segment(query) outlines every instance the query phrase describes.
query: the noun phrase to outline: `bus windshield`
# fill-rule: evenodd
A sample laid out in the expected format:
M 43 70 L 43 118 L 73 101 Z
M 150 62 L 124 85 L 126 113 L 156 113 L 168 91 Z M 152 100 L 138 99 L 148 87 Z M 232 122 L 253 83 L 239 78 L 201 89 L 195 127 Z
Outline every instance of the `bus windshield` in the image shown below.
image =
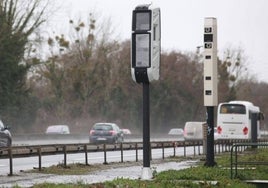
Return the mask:
M 220 113 L 223 114 L 246 114 L 246 107 L 244 105 L 238 104 L 223 104 L 220 109 Z

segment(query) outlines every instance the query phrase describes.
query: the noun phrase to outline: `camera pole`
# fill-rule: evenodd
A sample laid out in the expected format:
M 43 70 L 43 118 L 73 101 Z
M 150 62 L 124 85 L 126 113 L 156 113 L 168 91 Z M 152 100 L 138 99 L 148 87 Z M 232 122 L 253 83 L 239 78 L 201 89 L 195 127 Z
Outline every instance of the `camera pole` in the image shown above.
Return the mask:
M 132 41 L 131 49 L 132 54 L 131 59 L 131 73 L 132 77 L 135 82 L 143 84 L 143 165 L 141 179 L 152 179 L 152 172 L 150 166 L 151 149 L 150 146 L 150 111 L 149 104 L 150 106 L 149 89 L 149 83 L 155 80 L 159 80 L 160 53 L 161 49 L 160 14 L 160 8 L 155 7 L 151 7 L 151 4 L 145 5 L 138 5 L 132 13 Z
M 214 107 L 212 106 L 208 106 L 207 109 L 207 123 L 208 127 L 207 140 L 207 150 L 205 166 L 213 167 L 216 164 L 214 160 L 215 156 L 214 158 Z
M 215 165 L 214 156 L 214 108 L 218 103 L 218 76 L 217 53 L 217 22 L 216 18 L 210 17 L 206 18 L 205 17 L 204 32 L 204 88 L 204 105 L 207 110 L 207 125 L 208 125 L 206 159 L 205 165 L 211 167 Z
M 149 87 L 149 83 L 145 83 L 147 82 L 143 83 L 143 168 L 150 168 L 150 109 L 149 105 L 150 107 Z

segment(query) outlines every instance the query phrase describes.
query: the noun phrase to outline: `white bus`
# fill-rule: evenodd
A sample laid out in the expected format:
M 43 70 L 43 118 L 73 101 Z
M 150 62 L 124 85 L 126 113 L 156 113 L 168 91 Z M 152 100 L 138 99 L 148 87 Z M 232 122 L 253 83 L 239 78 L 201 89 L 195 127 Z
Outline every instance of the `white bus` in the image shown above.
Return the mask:
M 253 103 L 246 101 L 231 101 L 227 103 L 220 103 L 218 107 L 217 118 L 217 132 L 219 137 L 217 138 L 222 139 L 251 139 L 251 115 L 252 113 L 256 113 L 258 114 L 257 127 L 257 138 L 260 138 L 260 119 L 263 119 L 263 115 L 260 111 L 259 107 L 253 105 Z

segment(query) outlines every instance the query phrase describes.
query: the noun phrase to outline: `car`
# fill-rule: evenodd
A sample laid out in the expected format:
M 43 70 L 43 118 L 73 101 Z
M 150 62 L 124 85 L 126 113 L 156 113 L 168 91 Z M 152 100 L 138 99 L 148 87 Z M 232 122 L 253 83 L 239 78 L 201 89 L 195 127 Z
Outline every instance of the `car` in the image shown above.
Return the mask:
M 116 143 L 120 143 L 124 141 L 124 137 L 123 132 L 116 123 L 97 123 L 93 125 L 93 126 L 90 130 L 89 139 L 91 144 L 92 143 L 96 144 L 99 143 L 110 143 L 114 144 Z
M 12 144 L 12 138 L 11 134 L 9 130 L 9 127 L 4 125 L 2 121 L 0 119 L 0 147 L 10 147 Z
M 184 132 L 182 128 L 174 128 L 170 129 L 170 131 L 168 133 L 168 135 L 172 135 L 183 136 L 183 134 Z
M 46 134 L 70 134 L 70 130 L 68 125 L 51 125 L 49 126 L 48 126 L 46 130 Z
M 186 122 L 184 128 L 184 139 L 187 140 L 202 140 L 203 138 L 203 137 L 204 131 L 203 133 L 203 128 L 206 124 L 206 122 Z
M 206 135 L 204 128 L 206 128 L 207 125 L 206 122 L 187 122 L 185 123 L 184 132 L 184 139 L 187 140 L 203 140 L 204 138 L 204 132 Z M 219 136 L 217 132 L 217 128 L 215 126 L 214 131 L 214 140 L 216 140 L 220 137 Z
M 130 130 L 128 129 L 124 128 L 122 129 L 121 129 L 124 135 L 128 135 L 132 134 Z

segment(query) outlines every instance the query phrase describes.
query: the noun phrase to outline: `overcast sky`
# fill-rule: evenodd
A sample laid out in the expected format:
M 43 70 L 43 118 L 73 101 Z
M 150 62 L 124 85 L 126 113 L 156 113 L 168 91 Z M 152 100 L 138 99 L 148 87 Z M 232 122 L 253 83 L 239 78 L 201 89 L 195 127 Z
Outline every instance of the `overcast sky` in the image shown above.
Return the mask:
M 149 0 L 75 0 L 57 0 L 62 5 L 58 12 L 55 16 L 53 21 L 58 25 L 54 28 L 60 30 L 60 32 L 64 31 L 64 22 L 68 23 L 68 19 L 78 17 L 87 18 L 90 12 L 95 12 L 104 19 L 110 18 L 115 31 L 122 40 L 126 39 L 130 39 L 131 31 L 131 22 L 132 12 L 138 4 L 148 4 L 152 2 L 154 6 L 160 7 L 161 11 L 161 27 L 162 37 L 161 42 L 163 50 L 195 51 L 197 46 L 203 45 L 203 30 L 205 17 L 213 17 L 217 18 L 218 28 L 218 53 L 221 58 L 224 58 L 223 51 L 228 48 L 240 48 L 244 49 L 248 64 L 249 69 L 254 76 L 260 81 L 268 82 L 268 0 Z M 57 23 L 62 22 L 62 24 Z

